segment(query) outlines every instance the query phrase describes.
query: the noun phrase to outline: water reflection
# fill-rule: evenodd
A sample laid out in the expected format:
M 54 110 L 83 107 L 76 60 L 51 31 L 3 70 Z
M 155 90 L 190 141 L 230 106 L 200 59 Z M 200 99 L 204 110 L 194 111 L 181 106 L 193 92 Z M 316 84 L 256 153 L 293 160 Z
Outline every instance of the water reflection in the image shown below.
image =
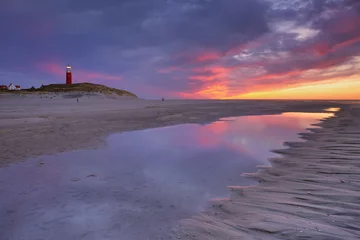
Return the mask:
M 325 111 L 330 112 L 336 112 L 340 111 L 340 108 L 328 108 L 326 109 L 325 110 Z
M 331 114 L 295 113 L 286 113 L 281 115 L 267 116 L 253 116 L 230 118 L 204 126 L 194 125 L 184 125 L 118 134 L 114 134 L 107 139 L 107 147 L 96 150 L 79 151 L 38 158 L 0 170 L 0 239 L 111 239 L 165 239 L 171 225 L 181 218 L 188 217 L 205 206 L 209 199 L 217 197 L 226 197 L 228 193 L 225 186 L 253 184 L 250 180 L 241 177 L 242 172 L 255 172 L 257 165 L 267 163 L 267 158 L 271 156 L 269 150 L 281 147 L 283 142 L 297 140 L 297 133 L 315 123 L 317 119 L 331 116 Z

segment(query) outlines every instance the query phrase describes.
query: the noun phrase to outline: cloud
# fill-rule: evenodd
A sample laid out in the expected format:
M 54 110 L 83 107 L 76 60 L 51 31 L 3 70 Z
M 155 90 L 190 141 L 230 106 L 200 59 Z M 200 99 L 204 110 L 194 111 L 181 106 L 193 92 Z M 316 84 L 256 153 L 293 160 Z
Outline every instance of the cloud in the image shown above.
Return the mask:
M 238 52 L 234 57 L 239 63 L 227 73 L 227 77 L 223 76 L 222 82 L 225 83 L 220 87 L 228 89 L 223 97 L 242 94 L 254 91 L 265 91 L 287 88 L 329 80 L 343 76 L 344 78 L 355 75 L 356 71 L 344 68 L 344 71 L 338 71 L 343 66 L 352 66 L 352 68 L 359 68 L 358 62 L 353 60 L 360 54 L 359 29 L 345 24 L 350 21 L 348 19 L 356 20 L 358 16 L 354 13 L 354 9 L 347 9 L 349 10 L 339 11 L 329 19 L 323 19 L 320 25 L 318 18 L 316 23 L 307 22 L 303 23 L 299 22 L 279 22 L 277 26 L 273 28 L 272 32 L 247 45 L 247 44 L 240 46 L 230 53 Z M 326 27 L 333 22 L 338 22 L 345 26 L 341 31 Z M 200 81 L 207 79 L 217 78 L 217 74 L 197 79 Z M 213 92 L 220 86 L 214 85 Z M 207 88 L 207 92 L 212 92 Z M 249 66 L 252 71 L 249 72 Z M 232 79 L 228 76 L 233 76 Z M 321 25 L 322 28 L 317 27 Z
M 92 0 L 56 0 L 52 1 L 36 0 L 31 2 L 23 0 L 5 0 L 0 2 L 0 26 L 5 34 L 0 39 L 1 64 L 5 79 L 10 79 L 10 72 L 29 77 L 19 78 L 20 83 L 30 84 L 36 79 L 44 79 L 44 83 L 63 82 L 64 64 L 72 64 L 77 81 L 88 81 L 104 83 L 113 87 L 124 88 L 144 97 L 224 98 L 248 93 L 252 91 L 279 89 L 319 82 L 343 76 L 344 78 L 355 75 L 354 70 L 358 63 L 355 59 L 360 53 L 360 14 L 358 1 L 345 0 L 299 0 L 295 1 L 275 0 L 187 0 L 183 1 L 165 0 L 111 0 L 104 2 Z
M 73 82 L 77 83 L 80 82 L 88 82 L 101 83 L 104 81 L 121 81 L 123 78 L 120 76 L 110 75 L 102 73 L 94 72 L 86 71 L 88 70 L 75 69 L 73 72 Z M 63 77 L 65 81 L 65 65 L 61 65 L 56 63 L 37 63 L 37 68 L 44 73 L 55 75 L 58 77 Z

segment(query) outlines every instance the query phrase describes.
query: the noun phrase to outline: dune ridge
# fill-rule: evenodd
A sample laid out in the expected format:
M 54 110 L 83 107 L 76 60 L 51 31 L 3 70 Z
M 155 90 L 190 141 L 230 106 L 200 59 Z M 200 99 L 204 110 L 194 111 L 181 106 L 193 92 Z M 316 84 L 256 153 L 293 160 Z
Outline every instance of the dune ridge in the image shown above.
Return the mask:
M 74 93 L 81 94 L 98 93 L 106 95 L 110 95 L 115 94 L 115 95 L 132 97 L 137 98 L 135 94 L 124 90 L 113 88 L 108 87 L 104 85 L 89 83 L 76 83 L 74 84 L 55 84 L 43 85 L 39 88 L 35 89 L 36 88 L 30 89 L 25 89 L 17 91 L 10 91 L 4 90 L 0 91 L 0 93 L 19 94 L 31 94 L 36 93 L 41 94 L 64 93 Z

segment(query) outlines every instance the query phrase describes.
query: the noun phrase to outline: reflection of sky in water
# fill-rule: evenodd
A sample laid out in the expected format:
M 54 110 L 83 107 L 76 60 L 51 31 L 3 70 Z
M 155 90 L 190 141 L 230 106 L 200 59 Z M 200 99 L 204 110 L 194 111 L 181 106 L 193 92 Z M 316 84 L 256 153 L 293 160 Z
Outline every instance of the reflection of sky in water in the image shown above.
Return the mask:
M 341 109 L 339 108 L 328 108 L 323 111 L 332 112 L 337 112 Z
M 13 239 L 92 239 L 160 239 L 171 224 L 182 218 L 190 216 L 204 207 L 209 199 L 219 197 L 226 197 L 228 193 L 225 186 L 252 184 L 253 182 L 240 176 L 244 172 L 256 172 L 256 166 L 267 163 L 266 159 L 272 156 L 269 150 L 282 147 L 283 142 L 297 139 L 297 133 L 308 127 L 318 119 L 332 114 L 288 113 L 282 115 L 266 116 L 251 116 L 230 118 L 203 126 L 195 125 L 183 125 L 111 135 L 107 140 L 107 147 L 95 150 L 86 150 L 41 157 L 0 170 L 0 240 Z

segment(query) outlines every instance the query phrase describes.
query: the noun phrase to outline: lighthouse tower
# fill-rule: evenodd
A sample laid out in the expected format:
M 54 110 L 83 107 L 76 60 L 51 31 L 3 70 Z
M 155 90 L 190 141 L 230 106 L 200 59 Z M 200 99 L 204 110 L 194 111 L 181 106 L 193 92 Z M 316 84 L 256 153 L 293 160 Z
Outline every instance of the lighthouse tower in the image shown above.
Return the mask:
M 69 65 L 67 65 L 66 70 L 66 84 L 72 84 L 72 77 L 71 66 Z

